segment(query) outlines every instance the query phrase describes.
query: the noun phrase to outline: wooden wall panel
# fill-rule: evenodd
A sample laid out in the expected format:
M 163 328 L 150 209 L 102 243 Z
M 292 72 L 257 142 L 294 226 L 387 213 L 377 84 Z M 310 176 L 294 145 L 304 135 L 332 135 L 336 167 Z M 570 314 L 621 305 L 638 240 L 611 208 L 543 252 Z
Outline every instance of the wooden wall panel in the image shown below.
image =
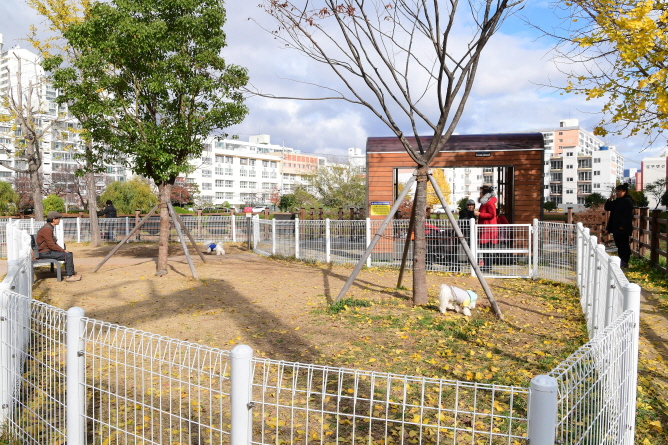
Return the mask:
M 543 192 L 543 143 L 541 134 L 512 134 L 510 135 L 468 135 L 451 137 L 445 149 L 437 156 L 432 164 L 434 168 L 467 167 L 493 167 L 506 166 L 514 168 L 512 208 L 512 218 L 515 223 L 531 223 L 533 219 L 541 217 L 541 200 Z M 403 169 L 413 169 L 415 165 L 396 138 L 370 138 L 367 142 L 367 180 L 369 201 L 394 201 L 394 170 L 398 168 Z M 475 156 L 478 151 L 489 151 L 489 157 Z M 423 138 L 423 143 L 428 144 L 431 138 Z M 379 220 L 383 217 L 372 217 Z

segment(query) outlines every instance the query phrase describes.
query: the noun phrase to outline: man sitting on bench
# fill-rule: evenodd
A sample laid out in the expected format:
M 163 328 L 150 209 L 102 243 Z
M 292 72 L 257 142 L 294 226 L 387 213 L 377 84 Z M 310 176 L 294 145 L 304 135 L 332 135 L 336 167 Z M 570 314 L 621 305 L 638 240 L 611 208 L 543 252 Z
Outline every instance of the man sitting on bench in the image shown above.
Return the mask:
M 66 277 L 65 281 L 72 282 L 81 280 L 81 275 L 76 274 L 74 270 L 73 258 L 73 254 L 60 247 L 56 242 L 57 240 L 54 234 L 54 227 L 61 223 L 62 214 L 55 211 L 50 211 L 47 215 L 47 222 L 38 232 L 36 240 L 40 258 L 48 258 L 65 262 L 65 273 Z

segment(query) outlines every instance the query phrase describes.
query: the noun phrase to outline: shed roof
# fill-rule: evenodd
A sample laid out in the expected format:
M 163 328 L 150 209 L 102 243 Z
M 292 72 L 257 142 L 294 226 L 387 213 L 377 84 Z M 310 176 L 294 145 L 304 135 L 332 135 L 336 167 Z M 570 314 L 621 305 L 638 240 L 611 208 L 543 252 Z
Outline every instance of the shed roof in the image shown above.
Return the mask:
M 441 152 L 452 151 L 497 151 L 520 150 L 544 150 L 544 141 L 542 133 L 512 133 L 504 134 L 495 134 L 452 135 L 446 143 Z M 390 152 L 406 152 L 399 139 L 395 136 L 392 137 L 372 137 L 367 139 L 367 144 L 366 149 L 367 153 Z M 433 138 L 432 136 L 419 137 L 424 147 L 427 147 Z M 410 142 L 412 146 L 417 148 L 416 137 L 405 138 Z

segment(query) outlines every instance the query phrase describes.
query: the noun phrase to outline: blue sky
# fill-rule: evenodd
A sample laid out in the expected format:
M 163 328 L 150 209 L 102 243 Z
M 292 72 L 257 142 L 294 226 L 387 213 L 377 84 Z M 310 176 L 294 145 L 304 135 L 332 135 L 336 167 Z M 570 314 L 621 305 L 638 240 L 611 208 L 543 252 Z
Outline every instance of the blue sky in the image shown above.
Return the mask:
M 541 36 L 539 32 L 526 24 L 526 19 L 548 29 L 561 23 L 547 1 L 529 0 L 523 9 L 507 20 L 485 49 L 472 94 L 456 130 L 459 134 L 486 133 L 525 130 L 557 126 L 560 118 L 578 118 L 581 126 L 590 131 L 599 118 L 597 113 L 601 103 L 587 102 L 578 96 L 562 95 L 540 85 L 565 81 L 550 59 L 551 42 Z M 386 126 L 362 107 L 337 101 L 288 101 L 255 97 L 246 101 L 251 111 L 245 122 L 227 130 L 245 140 L 250 134 L 269 133 L 273 142 L 313 153 L 343 155 L 350 146 L 363 147 L 368 136 L 386 136 L 392 134 Z M 255 21 L 271 26 L 267 18 L 257 6 L 260 1 L 228 0 L 226 4 L 228 19 L 226 30 L 229 44 L 224 53 L 227 61 L 247 67 L 253 84 L 263 91 L 273 93 L 309 93 L 307 89 L 286 79 L 301 78 L 323 83 L 331 82 L 331 77 L 327 68 L 313 63 L 293 51 L 281 50 L 272 36 L 262 30 Z M 31 24 L 38 24 L 40 20 L 22 0 L 0 0 L 0 31 L 4 36 L 5 48 L 15 45 L 26 35 Z M 637 161 L 648 155 L 656 155 L 655 150 L 639 153 L 643 139 L 608 138 L 608 142 L 613 145 L 627 158 L 626 167 L 638 167 Z

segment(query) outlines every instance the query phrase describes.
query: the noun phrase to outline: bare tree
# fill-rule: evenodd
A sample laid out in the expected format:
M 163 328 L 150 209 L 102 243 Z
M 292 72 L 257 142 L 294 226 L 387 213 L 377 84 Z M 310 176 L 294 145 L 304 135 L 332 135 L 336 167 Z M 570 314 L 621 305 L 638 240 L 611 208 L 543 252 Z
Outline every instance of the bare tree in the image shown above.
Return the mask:
M 6 152 L 19 162 L 12 165 L 4 163 L 5 167 L 18 173 L 27 175 L 30 181 L 30 186 L 34 208 L 34 217 L 38 220 L 44 219 L 43 204 L 43 179 L 41 175 L 42 159 L 42 146 L 44 135 L 48 133 L 59 118 L 55 113 L 48 113 L 45 107 L 44 92 L 46 79 L 41 74 L 36 61 L 29 61 L 25 59 L 16 51 L 9 50 L 9 62 L 5 68 L 9 80 L 9 84 L 1 101 L 6 113 L 1 115 L 2 119 L 11 124 L 14 131 L 13 143 L 2 147 Z M 24 75 L 24 62 L 34 64 Z M 9 66 L 16 62 L 16 71 L 11 73 Z
M 337 99 L 364 106 L 391 129 L 415 163 L 417 168 L 416 211 L 415 227 L 425 227 L 426 196 L 429 167 L 455 129 L 471 91 L 483 48 L 508 14 L 521 4 L 523 0 L 471 0 L 467 2 L 435 0 L 308 0 L 301 1 L 264 0 L 261 7 L 276 20 L 278 28 L 270 31 L 286 48 L 295 50 L 317 62 L 326 65 L 340 82 L 341 88 L 330 85 L 316 85 L 328 91 L 327 96 L 307 99 Z M 426 246 L 424 230 L 416 230 L 413 269 L 413 304 L 427 304 L 426 266 L 425 262 Z M 420 132 L 429 131 L 429 137 L 420 137 Z M 266 97 L 273 96 L 255 92 Z

